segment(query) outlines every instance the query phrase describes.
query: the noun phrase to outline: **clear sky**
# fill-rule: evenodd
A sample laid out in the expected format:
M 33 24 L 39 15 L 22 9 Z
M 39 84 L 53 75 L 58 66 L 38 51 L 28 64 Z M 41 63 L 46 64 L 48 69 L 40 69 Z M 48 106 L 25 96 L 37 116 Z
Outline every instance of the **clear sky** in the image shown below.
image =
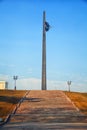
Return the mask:
M 13 89 L 14 87 L 13 75 L 18 75 L 17 85 L 17 89 L 41 89 L 41 79 L 42 57 L 42 26 L 43 18 L 42 20 L 43 11 L 46 10 L 46 18 L 47 22 L 51 25 L 51 29 L 47 33 L 47 83 L 48 89 L 56 89 L 67 90 L 68 88 L 67 83 L 68 79 L 72 81 L 71 88 L 72 91 L 78 91 L 87 92 L 87 1 L 85 0 L 0 0 L 0 80 L 5 80 L 9 82 L 9 88 Z

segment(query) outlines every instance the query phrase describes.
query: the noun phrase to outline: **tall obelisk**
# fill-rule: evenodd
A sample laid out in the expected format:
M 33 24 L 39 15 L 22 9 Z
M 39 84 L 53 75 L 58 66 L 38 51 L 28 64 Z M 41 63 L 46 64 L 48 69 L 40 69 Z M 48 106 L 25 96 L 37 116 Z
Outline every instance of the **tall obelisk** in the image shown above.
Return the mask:
M 44 10 L 43 15 L 43 33 L 42 46 L 42 90 L 46 90 L 47 89 L 46 84 L 46 29 L 45 28 L 46 24 L 45 26 L 46 18 L 46 14 Z

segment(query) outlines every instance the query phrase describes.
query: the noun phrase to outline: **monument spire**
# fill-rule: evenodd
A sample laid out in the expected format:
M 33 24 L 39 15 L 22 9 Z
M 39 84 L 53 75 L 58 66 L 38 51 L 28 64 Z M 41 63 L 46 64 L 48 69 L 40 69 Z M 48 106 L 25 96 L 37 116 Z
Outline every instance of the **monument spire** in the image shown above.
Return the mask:
M 44 10 L 43 15 L 43 34 L 42 47 L 42 90 L 46 90 L 47 89 L 46 80 L 46 31 L 48 31 L 50 26 L 48 23 L 47 21 L 46 23 L 46 14 Z

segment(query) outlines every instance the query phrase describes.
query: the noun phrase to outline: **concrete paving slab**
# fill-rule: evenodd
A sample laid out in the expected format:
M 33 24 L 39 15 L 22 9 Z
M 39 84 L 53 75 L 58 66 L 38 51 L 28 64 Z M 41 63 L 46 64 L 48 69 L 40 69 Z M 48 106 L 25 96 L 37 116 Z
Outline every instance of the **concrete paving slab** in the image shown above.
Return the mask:
M 20 124 L 13 124 L 9 126 L 8 124 L 7 126 L 2 129 L 5 130 L 87 130 L 87 124 L 85 123 L 48 123 L 42 124 L 44 123 L 40 124 L 42 123 L 23 123 L 25 124 L 22 123 Z
M 30 92 L 27 96 L 23 101 L 20 106 L 17 110 L 16 113 L 11 115 L 11 119 L 10 120 L 7 124 L 0 128 L 0 130 L 36 130 L 56 130 L 60 129 L 65 130 L 86 130 L 87 128 L 87 116 L 83 115 L 67 97 L 62 91 L 46 91 L 42 90 L 44 91 L 30 91 Z

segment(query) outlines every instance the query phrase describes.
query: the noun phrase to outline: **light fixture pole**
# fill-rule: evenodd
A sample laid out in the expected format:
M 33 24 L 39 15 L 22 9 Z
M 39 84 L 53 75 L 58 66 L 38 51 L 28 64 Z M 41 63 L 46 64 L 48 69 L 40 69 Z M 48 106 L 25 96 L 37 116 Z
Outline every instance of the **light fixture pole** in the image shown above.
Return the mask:
M 70 86 L 72 82 L 73 81 L 67 81 L 68 86 L 68 90 L 70 93 Z
M 16 81 L 18 78 L 18 76 L 13 76 L 14 82 L 14 90 L 16 90 Z
M 43 33 L 42 46 L 42 90 L 47 90 L 47 84 L 46 81 L 47 83 L 46 72 L 46 32 L 49 31 L 50 27 L 49 23 L 46 21 L 46 13 L 44 10 L 43 15 Z

